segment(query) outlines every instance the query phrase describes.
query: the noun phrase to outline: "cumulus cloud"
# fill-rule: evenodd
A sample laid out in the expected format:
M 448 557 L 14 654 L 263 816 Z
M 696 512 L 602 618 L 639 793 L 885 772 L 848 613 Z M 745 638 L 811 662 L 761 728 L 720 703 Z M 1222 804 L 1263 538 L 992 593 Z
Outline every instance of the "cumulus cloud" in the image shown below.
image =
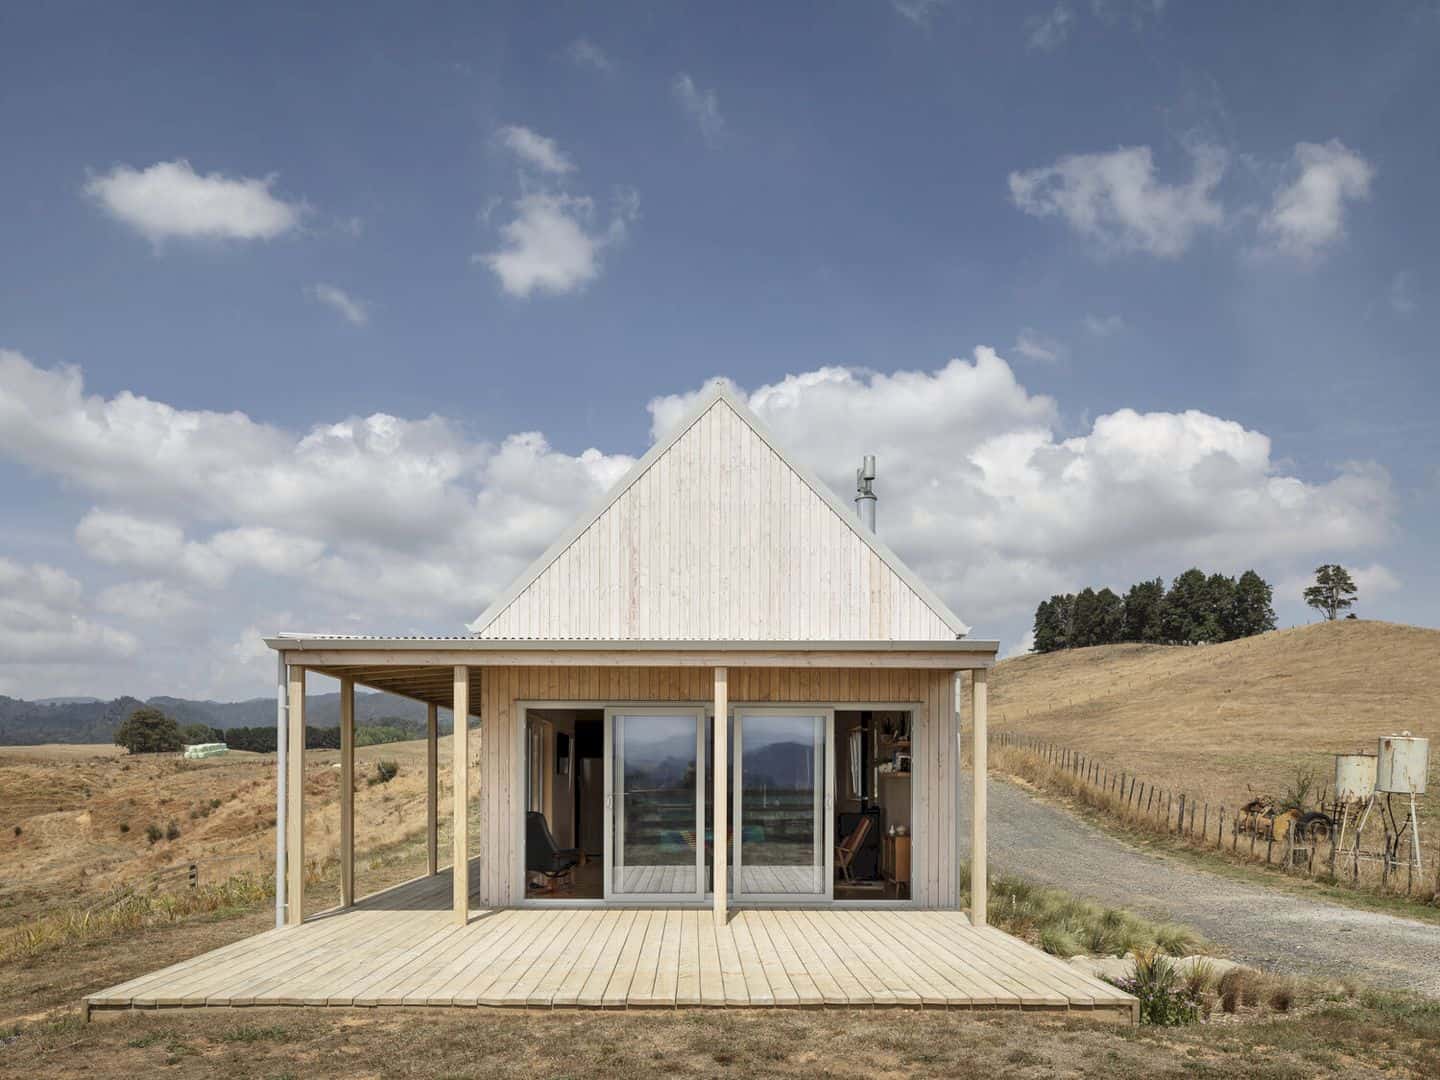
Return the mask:
M 876 374 L 835 367 L 793 376 L 749 393 L 750 405 L 785 436 L 786 445 L 844 496 L 851 492 L 854 462 L 862 451 L 878 454 L 882 528 L 887 540 L 983 634 L 986 620 L 1032 607 L 1036 598 L 1091 577 L 1097 566 L 1174 565 L 1189 560 L 1215 566 L 1322 551 L 1362 549 L 1387 537 L 1395 508 L 1387 473 L 1373 464 L 1350 464 L 1326 481 L 1308 481 L 1288 473 L 1273 459 L 1268 436 L 1200 411 L 1140 413 L 1125 408 L 1099 417 L 1084 434 L 1062 437 L 1055 402 L 1024 390 L 1008 364 L 991 349 L 979 348 L 970 361 L 956 359 L 937 371 Z M 654 431 L 669 430 L 695 393 L 657 398 L 651 403 Z
M 475 256 L 496 274 L 505 293 L 523 298 L 538 292 L 558 295 L 581 290 L 600 274 L 602 252 L 625 237 L 630 216 L 623 211 L 616 213 L 604 227 L 597 226 L 594 201 L 588 197 L 555 193 L 535 192 L 520 197 L 513 205 L 515 216 L 499 228 L 503 243 L 500 250 Z
M 608 74 L 615 70 L 615 64 L 611 57 L 598 45 L 586 38 L 582 37 L 571 42 L 566 51 L 568 57 L 575 65 Z
M 182 588 L 164 580 L 150 579 L 126 582 L 105 588 L 96 596 L 96 608 L 106 613 L 141 620 L 156 620 L 171 619 L 194 610 L 197 605 L 193 598 Z
M 47 664 L 75 661 L 96 662 L 132 656 L 139 645 L 133 635 L 93 621 L 84 615 L 81 584 L 64 570 L 44 564 L 23 564 L 0 555 L 0 668 L 25 662 Z
M 536 293 L 559 295 L 580 291 L 601 274 L 603 252 L 626 239 L 630 225 L 638 218 L 639 195 L 632 189 L 617 191 L 608 220 L 602 221 L 594 198 L 553 186 L 577 168 L 552 139 L 513 125 L 501 130 L 501 140 L 534 175 L 523 181 L 521 194 L 510 203 L 511 217 L 499 226 L 501 248 L 472 256 L 472 262 L 487 266 L 497 277 L 504 292 L 524 299 Z M 492 199 L 481 216 L 486 225 L 502 203 Z
M 1027 47 L 1032 50 L 1051 51 L 1063 44 L 1072 30 L 1075 17 L 1070 7 L 1063 0 L 1052 9 L 1042 15 L 1032 17 L 1026 20 L 1027 38 Z
M 156 163 L 141 171 L 123 164 L 90 179 L 83 190 L 112 217 L 145 236 L 157 246 L 172 238 L 200 238 L 230 240 L 272 239 L 299 227 L 305 208 L 304 203 L 284 201 L 272 192 L 276 177 L 231 177 L 218 172 L 199 175 L 186 159 Z
M 25 463 L 103 501 L 77 522 L 76 541 L 97 562 L 143 572 L 147 577 L 209 589 L 223 588 L 241 571 L 313 583 L 326 596 L 364 599 L 369 612 L 398 612 L 438 619 L 472 617 L 490 591 L 501 586 L 578 512 L 624 473 L 632 458 L 591 449 L 574 456 L 557 451 L 537 432 L 511 434 L 497 443 L 473 441 L 443 418 L 403 419 L 380 413 L 321 424 L 296 434 L 238 414 L 183 410 L 126 392 L 108 398 L 87 394 L 77 368 L 42 369 L 18 353 L 0 350 L 0 456 Z
M 308 288 L 307 292 L 314 300 L 329 307 L 350 323 L 358 326 L 365 325 L 368 321 L 368 312 L 364 304 L 336 286 L 325 283 L 316 283 Z
M 64 571 L 0 565 L 0 656 L 117 656 L 165 628 L 160 609 L 182 614 L 192 602 L 220 615 L 209 639 L 187 645 L 186 670 L 235 682 L 264 677 L 263 664 L 236 651 L 240 628 L 442 632 L 462 626 L 633 464 L 631 455 L 592 448 L 576 455 L 557 451 L 539 431 L 479 441 L 443 417 L 356 416 L 292 432 L 239 414 L 185 410 L 133 394 L 88 395 L 77 369 L 42 369 L 17 353 L 0 351 L 0 453 L 95 499 L 76 526 L 78 548 L 95 562 L 128 570 L 135 580 L 100 592 L 99 610 L 132 621 L 116 631 L 90 619 L 79 582 Z M 1036 598 L 1092 580 L 1122 580 L 1191 564 L 1231 568 L 1270 563 L 1283 574 L 1375 548 L 1389 536 L 1396 509 L 1388 475 L 1374 463 L 1353 463 L 1320 477 L 1303 477 L 1276 457 L 1267 435 L 1205 412 L 1107 412 L 1078 433 L 1065 429 L 1055 400 L 1029 392 L 994 349 L 981 348 L 934 369 L 883 374 L 836 366 L 797 373 L 742 393 L 792 452 L 848 500 L 859 454 L 879 455 L 880 521 L 884 538 L 982 634 L 1033 609 Z M 703 387 L 649 402 L 653 435 L 667 433 Z M 1385 587 L 1378 570 L 1367 587 Z M 269 588 L 263 607 L 250 599 Z
M 1375 170 L 1364 158 L 1337 139 L 1321 144 L 1301 142 L 1296 145 L 1293 157 L 1296 179 L 1276 192 L 1271 207 L 1260 222 L 1261 238 L 1272 252 L 1307 260 L 1313 258 L 1344 237 L 1347 203 L 1368 199 Z
M 526 127 L 512 125 L 501 129 L 498 136 L 501 143 L 523 163 L 544 173 L 563 175 L 575 171 L 575 166 L 568 156 L 562 152 L 554 139 L 542 135 Z
M 1175 257 L 1184 252 L 1200 230 L 1221 225 L 1225 214 L 1214 193 L 1226 169 L 1227 154 L 1218 147 L 1200 144 L 1190 146 L 1191 178 L 1181 183 L 1166 183 L 1158 178 L 1149 146 L 1125 147 L 1106 153 L 1068 155 L 1049 166 L 1009 174 L 1009 189 L 1014 204 L 1025 213 L 1038 218 L 1059 218 L 1078 234 L 1092 242 L 1101 253 L 1140 252 L 1162 257 Z
M 725 130 L 725 122 L 718 104 L 718 95 L 714 89 L 701 90 L 688 73 L 679 73 L 672 82 L 672 91 L 681 108 L 698 126 L 705 141 L 712 145 L 718 142 Z

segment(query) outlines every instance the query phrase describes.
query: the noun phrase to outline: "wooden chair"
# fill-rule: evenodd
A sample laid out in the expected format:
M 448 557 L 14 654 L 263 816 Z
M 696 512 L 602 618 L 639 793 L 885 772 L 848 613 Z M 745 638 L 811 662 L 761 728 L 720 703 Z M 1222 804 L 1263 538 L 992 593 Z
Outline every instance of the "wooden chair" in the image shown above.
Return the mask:
M 872 824 L 870 816 L 862 816 L 850 833 L 835 849 L 835 865 L 841 871 L 846 882 L 852 882 L 850 867 L 855 856 L 864 843 Z

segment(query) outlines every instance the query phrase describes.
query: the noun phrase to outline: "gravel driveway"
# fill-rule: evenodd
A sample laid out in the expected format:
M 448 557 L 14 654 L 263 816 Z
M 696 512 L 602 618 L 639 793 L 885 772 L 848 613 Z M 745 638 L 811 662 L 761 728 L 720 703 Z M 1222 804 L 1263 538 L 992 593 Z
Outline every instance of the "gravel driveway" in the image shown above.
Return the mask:
M 992 779 L 989 793 L 990 857 L 992 872 L 1014 874 L 1103 902 L 1193 926 L 1233 958 L 1261 968 L 1298 973 L 1360 977 L 1382 986 L 1440 995 L 1440 926 L 1344 907 L 1226 878 L 1131 846 L 1008 783 Z M 967 776 L 962 804 L 963 835 L 969 837 L 969 786 Z

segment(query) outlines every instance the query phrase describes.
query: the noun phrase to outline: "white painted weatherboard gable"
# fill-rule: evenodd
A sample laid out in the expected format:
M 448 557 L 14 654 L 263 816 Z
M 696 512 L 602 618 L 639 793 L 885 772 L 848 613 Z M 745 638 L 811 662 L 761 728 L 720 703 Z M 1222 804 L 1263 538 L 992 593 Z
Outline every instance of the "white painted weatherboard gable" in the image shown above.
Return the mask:
M 721 387 L 704 397 L 671 434 L 655 446 L 602 502 L 543 555 L 469 629 L 481 638 L 776 641 L 952 640 L 969 630 L 821 481 L 786 457 L 749 408 Z

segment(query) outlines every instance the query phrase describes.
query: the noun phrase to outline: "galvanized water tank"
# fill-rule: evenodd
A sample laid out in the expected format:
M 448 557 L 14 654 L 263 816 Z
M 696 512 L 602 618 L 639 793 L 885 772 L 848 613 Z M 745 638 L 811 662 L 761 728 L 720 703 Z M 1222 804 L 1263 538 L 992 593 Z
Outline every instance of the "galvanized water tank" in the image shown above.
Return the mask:
M 1376 787 L 1377 769 L 1377 755 L 1373 753 L 1334 754 L 1335 762 L 1334 792 L 1337 799 L 1344 801 L 1365 801 L 1372 795 Z
M 1428 768 L 1428 739 L 1407 734 L 1384 736 L 1379 739 L 1376 780 L 1376 790 L 1387 793 L 1420 794 L 1425 793 Z

